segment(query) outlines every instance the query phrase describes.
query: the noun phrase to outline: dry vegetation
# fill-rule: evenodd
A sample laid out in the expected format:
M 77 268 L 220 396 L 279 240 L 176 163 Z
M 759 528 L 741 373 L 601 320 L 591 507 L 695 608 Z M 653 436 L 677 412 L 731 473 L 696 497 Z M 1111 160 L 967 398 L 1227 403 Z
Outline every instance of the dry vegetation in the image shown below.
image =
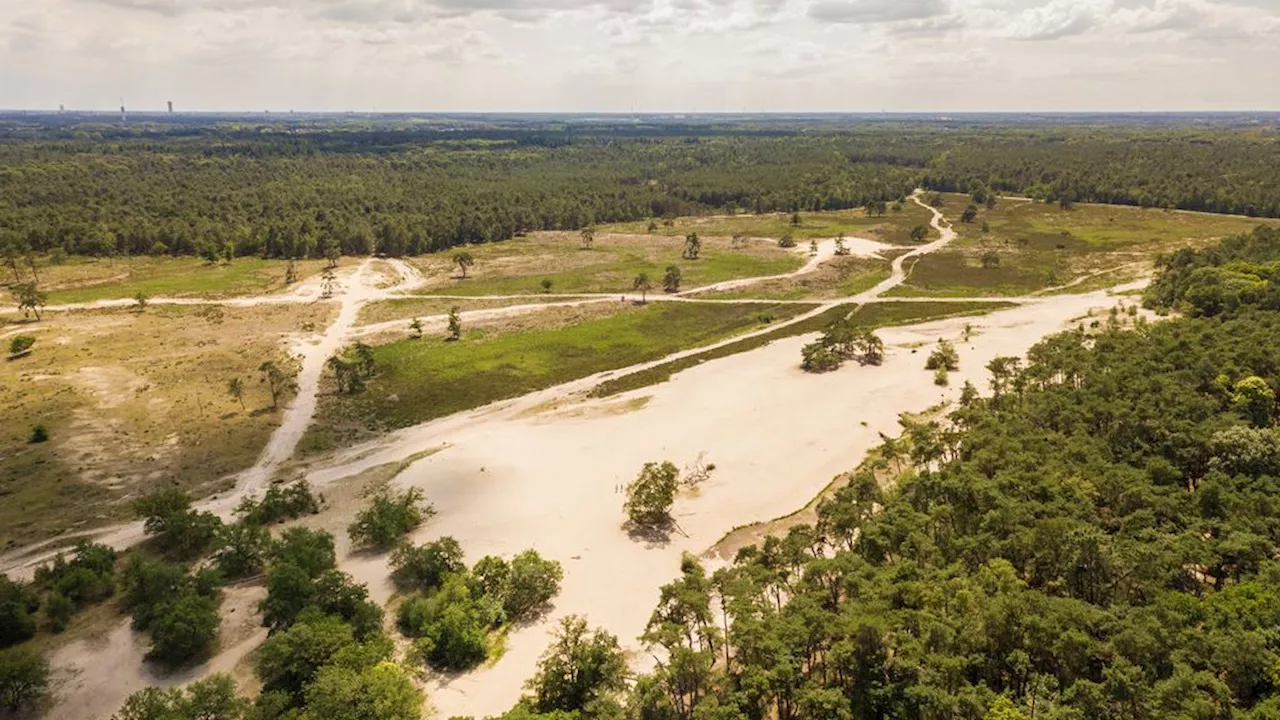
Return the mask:
M 257 370 L 261 362 L 285 354 L 289 336 L 307 328 L 321 328 L 332 319 L 333 305 L 291 305 L 228 309 L 217 306 L 152 306 L 141 312 L 119 309 L 46 314 L 44 322 L 0 325 L 0 335 L 31 334 L 38 338 L 31 355 L 0 364 L 0 403 L 5 409 L 0 427 L 0 544 L 5 547 L 120 518 L 127 513 L 123 502 L 139 489 L 161 479 L 174 480 L 200 494 L 213 490 L 219 480 L 252 464 L 279 420 Z M 244 408 L 227 393 L 227 383 L 234 376 L 244 381 Z M 36 425 L 47 428 L 48 442 L 29 443 Z

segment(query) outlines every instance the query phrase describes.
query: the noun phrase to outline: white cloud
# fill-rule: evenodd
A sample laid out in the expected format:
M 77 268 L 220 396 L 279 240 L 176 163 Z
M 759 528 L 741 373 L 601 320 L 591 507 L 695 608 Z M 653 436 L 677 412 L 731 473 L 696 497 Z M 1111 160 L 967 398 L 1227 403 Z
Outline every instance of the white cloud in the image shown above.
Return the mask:
M 1280 0 L 42 0 L 0 2 L 0 106 L 111 108 L 122 94 L 131 106 L 161 107 L 170 98 L 181 109 L 249 108 L 444 110 L 968 110 L 1280 108 L 1280 89 L 1272 77 L 1280 56 Z

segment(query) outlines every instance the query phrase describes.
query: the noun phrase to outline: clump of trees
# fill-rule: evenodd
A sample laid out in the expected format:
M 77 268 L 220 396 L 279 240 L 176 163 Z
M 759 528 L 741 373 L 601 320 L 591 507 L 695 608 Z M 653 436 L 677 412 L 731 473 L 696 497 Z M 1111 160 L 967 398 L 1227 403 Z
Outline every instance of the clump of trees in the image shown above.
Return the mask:
M 334 378 L 336 392 L 340 394 L 355 394 L 364 390 L 368 381 L 377 375 L 377 363 L 373 348 L 362 342 L 356 342 L 342 352 L 329 358 L 325 363 Z
M 1200 250 L 1183 249 L 1157 260 L 1161 273 L 1145 292 L 1144 303 L 1149 307 L 1164 310 L 1178 310 L 1194 316 L 1234 316 L 1250 308 L 1259 307 L 1269 310 L 1280 310 L 1280 279 L 1277 275 L 1276 258 L 1280 256 L 1280 229 L 1260 226 L 1251 233 L 1233 237 L 1212 248 Z
M 134 502 L 134 511 L 144 522 L 144 529 L 156 548 L 167 555 L 182 560 L 191 560 L 203 554 L 212 547 L 222 525 L 221 519 L 211 513 L 198 511 L 192 507 L 192 500 L 186 493 L 173 486 L 165 485 L 156 488 Z
M 802 347 L 802 367 L 805 371 L 818 373 L 831 371 L 839 368 L 847 361 L 856 359 L 860 364 L 877 366 L 882 364 L 884 356 L 884 343 L 871 329 L 859 326 L 850 315 L 842 315 L 831 322 L 818 340 Z
M 400 493 L 384 490 L 377 492 L 364 510 L 360 511 L 348 529 L 349 536 L 356 545 L 381 550 L 389 550 L 406 535 L 435 514 L 434 508 L 426 502 L 423 492 L 418 488 L 410 488 Z
M 521 553 L 509 561 L 493 556 L 484 557 L 468 572 L 462 552 L 455 540 L 445 537 L 417 548 L 404 546 L 393 555 L 394 577 L 401 588 L 415 591 L 400 608 L 398 621 L 401 632 L 414 640 L 414 653 L 435 669 L 454 671 L 470 669 L 484 661 L 489 654 L 488 635 L 505 624 L 531 620 L 547 610 L 550 602 L 559 591 L 563 570 L 558 562 L 547 560 L 531 549 Z

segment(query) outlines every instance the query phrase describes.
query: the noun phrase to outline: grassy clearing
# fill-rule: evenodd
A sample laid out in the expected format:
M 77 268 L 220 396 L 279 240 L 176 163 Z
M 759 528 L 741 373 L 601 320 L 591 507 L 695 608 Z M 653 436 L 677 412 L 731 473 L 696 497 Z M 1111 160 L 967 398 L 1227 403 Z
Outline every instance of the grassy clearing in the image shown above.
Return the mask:
M 40 286 L 48 292 L 50 304 L 80 303 L 108 299 L 131 298 L 141 292 L 151 297 L 190 297 L 215 298 L 276 292 L 284 289 L 285 261 L 250 257 L 238 258 L 231 263 L 207 263 L 196 257 L 130 257 L 119 259 L 99 259 L 74 257 L 61 264 L 39 267 Z M 296 262 L 297 277 L 302 280 L 321 271 L 325 264 L 322 259 Z M 32 281 L 32 275 L 27 268 L 20 268 L 22 282 Z M 12 273 L 6 270 L 3 280 L 13 281 Z
M 1157 254 L 1190 244 L 1200 244 L 1251 229 L 1262 221 L 1226 216 L 1104 205 L 1078 205 L 1067 211 L 1055 205 L 1011 199 L 1002 199 L 994 210 L 980 209 L 972 224 L 959 221 L 970 201 L 966 195 L 944 194 L 943 213 L 959 234 L 952 248 L 922 258 L 914 267 L 908 281 L 889 295 L 896 296 L 994 296 L 1023 294 L 1065 285 L 1090 275 L 1154 259 Z M 982 257 L 990 252 L 999 257 L 999 267 L 983 267 Z M 1084 292 L 1097 288 L 1097 282 L 1090 281 L 1071 287 L 1068 292 Z
M 805 256 L 778 248 L 774 244 L 759 242 L 742 249 L 730 249 L 731 240 L 723 238 L 703 238 L 700 260 L 683 260 L 684 238 L 672 238 L 597 234 L 593 250 L 582 249 L 579 235 L 568 233 L 536 233 L 523 238 L 466 249 L 476 259 L 465 280 L 460 277 L 451 252 L 412 260 L 429 279 L 423 292 L 472 296 L 544 293 L 543 280 L 550 280 L 553 293 L 630 293 L 636 275 L 645 272 L 656 287 L 660 287 L 666 267 L 676 264 L 682 271 L 684 289 L 739 278 L 783 274 L 800 268 Z
M 603 398 L 665 382 L 679 372 L 712 360 L 753 350 L 778 340 L 819 331 L 835 319 L 849 313 L 855 306 L 844 303 L 801 322 L 704 352 L 608 380 L 596 386 L 590 393 L 592 397 Z M 876 303 L 858 308 L 853 316 L 859 326 L 875 328 L 919 323 L 954 316 L 977 316 L 1014 306 L 1009 303 Z
M 789 233 L 798 241 L 816 238 L 832 238 L 842 233 L 867 237 L 891 244 L 911 244 L 910 230 L 919 225 L 928 226 L 933 214 L 913 202 L 907 200 L 900 211 L 889 211 L 884 217 L 870 217 L 861 209 L 801 213 L 801 224 L 792 226 L 792 215 L 787 213 L 725 216 L 697 216 L 676 218 L 669 227 L 659 220 L 654 236 L 680 238 L 692 231 L 708 237 L 731 237 L 736 233 L 747 237 L 778 239 Z M 639 234 L 648 233 L 649 220 L 601 226 L 601 232 Z M 937 232 L 928 227 L 931 238 L 938 237 Z
M 853 296 L 870 289 L 891 275 L 891 264 L 889 260 L 877 258 L 862 258 L 849 256 L 833 258 L 823 263 L 813 272 L 793 277 L 763 281 L 746 287 L 725 291 L 701 293 L 696 297 L 712 299 L 831 300 Z
M 154 306 L 139 314 L 121 309 L 57 313 L 38 323 L 0 325 L 0 335 L 27 333 L 39 338 L 30 356 L 0 364 L 0 458 L 0 547 L 7 547 L 127 517 L 126 502 L 134 493 L 161 479 L 171 479 L 200 495 L 216 491 L 223 477 L 253 464 L 279 419 L 256 369 L 260 363 L 285 351 L 286 335 L 309 323 L 319 327 L 330 321 L 331 304 L 261 308 L 224 308 L 213 306 Z M 227 394 L 227 382 L 236 376 L 244 382 L 244 409 Z M 28 443 L 37 423 L 48 428 L 48 442 Z
M 326 395 L 321 398 L 318 416 L 301 444 L 302 453 L 335 448 L 367 437 L 373 432 L 404 427 L 605 371 L 656 359 L 680 350 L 708 343 L 810 310 L 810 305 L 656 303 L 641 307 L 615 305 L 614 315 L 548 327 L 529 327 L 525 329 L 468 331 L 461 342 L 451 343 L 432 338 L 394 342 L 374 348 L 378 372 L 365 391 L 356 395 Z

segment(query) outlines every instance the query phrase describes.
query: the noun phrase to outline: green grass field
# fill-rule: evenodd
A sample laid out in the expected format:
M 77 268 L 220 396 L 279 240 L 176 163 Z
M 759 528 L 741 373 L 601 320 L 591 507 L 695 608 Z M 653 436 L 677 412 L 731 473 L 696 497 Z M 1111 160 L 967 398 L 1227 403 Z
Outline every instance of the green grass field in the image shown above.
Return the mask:
M 1107 205 L 1077 205 L 1067 211 L 1055 205 L 1003 198 L 994 210 L 980 209 L 973 223 L 962 223 L 960 217 L 971 201 L 967 196 L 944 193 L 942 211 L 959 235 L 952 248 L 922 258 L 914 266 L 907 281 L 889 296 L 1000 296 L 1025 294 L 1065 285 L 1083 277 L 1134 264 L 1151 263 L 1157 254 L 1247 231 L 1264 221 L 1226 216 Z M 1107 286 L 1101 278 L 1072 287 L 1071 292 L 1082 292 Z M 982 255 L 995 252 L 999 259 L 998 267 L 983 267 Z M 1117 273 L 1118 282 L 1128 278 Z
M 406 340 L 375 347 L 378 374 L 363 393 L 355 395 L 325 395 L 321 400 L 318 415 L 302 444 L 301 453 L 334 448 L 369 436 L 369 432 L 404 427 L 601 372 L 657 359 L 678 351 L 716 341 L 809 311 L 810 305 L 661 303 L 642 307 L 628 307 L 615 315 L 563 327 L 506 333 L 465 333 L 461 342 L 451 343 L 436 339 Z
M 810 319 L 763 334 L 602 382 L 591 391 L 592 397 L 607 397 L 665 382 L 679 372 L 712 360 L 754 350 L 777 340 L 820 331 L 837 318 L 855 309 L 853 305 L 838 305 Z M 1008 303 L 981 302 L 977 303 L 876 303 L 858 308 L 853 317 L 859 327 L 876 328 L 918 323 L 954 316 L 977 316 L 1014 306 Z
M 107 299 L 131 298 L 141 292 L 150 297 L 189 297 L 214 298 L 269 293 L 284 290 L 285 261 L 250 257 L 238 258 L 231 263 L 207 263 L 196 257 L 131 257 L 120 259 L 101 259 L 73 258 L 60 265 L 51 265 L 40 268 L 40 285 L 48 291 L 50 304 L 81 303 Z M 318 272 L 325 265 L 322 260 L 298 261 L 296 269 L 300 281 Z
M 414 261 L 430 278 L 422 293 L 474 296 L 544 293 L 543 280 L 550 280 L 553 293 L 596 293 L 631 292 L 636 276 L 645 272 L 654 286 L 660 288 L 665 269 L 672 264 L 682 269 L 682 290 L 731 279 L 784 274 L 804 265 L 804 255 L 761 242 L 744 249 L 730 249 L 728 240 L 704 239 L 699 260 L 683 259 L 684 239 L 598 236 L 592 250 L 582 249 L 579 236 L 566 233 L 538 233 L 530 236 L 466 249 L 476 260 L 463 280 L 453 262 L 453 253 L 422 257 Z
M 918 225 L 928 226 L 933 215 L 928 211 L 908 199 L 902 206 L 900 212 L 891 210 L 883 217 L 869 217 L 863 209 L 815 212 L 802 212 L 800 225 L 792 225 L 792 214 L 778 213 L 761 215 L 699 216 L 674 218 L 670 226 L 659 220 L 654 235 L 682 238 L 691 231 L 710 237 L 730 237 L 737 233 L 749 237 L 778 239 L 790 233 L 797 241 L 815 238 L 832 238 L 842 233 L 867 237 L 893 244 L 909 244 L 911 230 Z M 639 234 L 648 234 L 650 220 L 602 225 L 600 232 Z M 930 239 L 938 237 L 936 232 L 928 227 Z

